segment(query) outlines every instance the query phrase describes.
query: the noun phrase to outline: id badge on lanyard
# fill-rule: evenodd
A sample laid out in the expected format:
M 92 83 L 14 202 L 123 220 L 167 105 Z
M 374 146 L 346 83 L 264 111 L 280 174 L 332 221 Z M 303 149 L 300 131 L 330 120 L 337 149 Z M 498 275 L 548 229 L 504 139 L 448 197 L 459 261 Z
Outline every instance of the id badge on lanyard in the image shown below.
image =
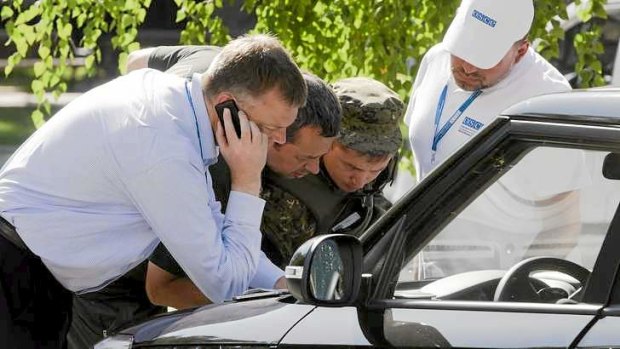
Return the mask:
M 440 95 L 436 111 L 434 126 L 434 134 L 431 149 L 431 164 L 435 164 L 435 157 L 439 143 L 464 112 L 483 91 L 479 89 L 474 91 L 468 98 L 451 116 L 441 128 L 439 128 L 439 124 L 447 96 L 448 84 L 446 84 L 443 89 Z

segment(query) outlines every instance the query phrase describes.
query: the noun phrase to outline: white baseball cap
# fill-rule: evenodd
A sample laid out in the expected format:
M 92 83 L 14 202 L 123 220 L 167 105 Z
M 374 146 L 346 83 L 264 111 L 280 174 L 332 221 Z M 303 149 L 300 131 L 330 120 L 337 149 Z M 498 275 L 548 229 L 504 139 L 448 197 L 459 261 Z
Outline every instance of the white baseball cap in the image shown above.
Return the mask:
M 533 0 L 463 0 L 453 20 L 444 37 L 443 42 L 448 51 L 454 55 L 481 69 L 488 69 L 497 65 L 515 42 L 523 38 L 529 32 L 534 16 Z

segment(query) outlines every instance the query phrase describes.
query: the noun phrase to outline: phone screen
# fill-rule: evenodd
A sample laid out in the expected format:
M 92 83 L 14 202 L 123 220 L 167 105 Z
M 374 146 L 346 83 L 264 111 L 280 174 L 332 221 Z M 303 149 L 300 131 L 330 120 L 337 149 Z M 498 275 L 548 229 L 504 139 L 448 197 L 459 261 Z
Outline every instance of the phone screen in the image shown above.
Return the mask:
M 223 115 L 224 109 L 229 109 L 231 116 L 232 122 L 237 135 L 237 137 L 241 137 L 240 123 L 238 113 L 239 110 L 234 100 L 230 99 L 230 100 L 225 101 L 216 105 L 215 109 L 221 124 L 223 128 L 225 128 L 223 119 Z

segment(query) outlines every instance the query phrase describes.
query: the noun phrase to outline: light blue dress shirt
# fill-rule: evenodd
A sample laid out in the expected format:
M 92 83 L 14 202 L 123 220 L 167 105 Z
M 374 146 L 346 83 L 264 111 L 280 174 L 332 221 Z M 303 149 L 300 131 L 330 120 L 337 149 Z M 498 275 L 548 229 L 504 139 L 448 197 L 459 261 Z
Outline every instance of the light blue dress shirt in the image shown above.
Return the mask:
M 202 94 L 199 74 L 194 75 L 189 87 L 197 118 L 196 122 L 185 88 L 186 80 L 151 69 L 142 69 L 100 86 L 84 94 L 61 110 L 21 146 L 0 171 L 0 215 L 12 223 L 23 240 L 67 289 L 78 292 L 94 291 L 103 287 L 147 258 L 161 240 L 200 290 L 214 302 L 220 302 L 244 291 L 251 285 L 255 287 L 271 287 L 282 274 L 260 251 L 260 225 L 264 204 L 261 198 L 232 190 L 226 214 L 220 214 L 220 203 L 216 201 L 207 167 L 217 161 L 218 152 Z M 197 126 L 203 141 L 199 145 Z

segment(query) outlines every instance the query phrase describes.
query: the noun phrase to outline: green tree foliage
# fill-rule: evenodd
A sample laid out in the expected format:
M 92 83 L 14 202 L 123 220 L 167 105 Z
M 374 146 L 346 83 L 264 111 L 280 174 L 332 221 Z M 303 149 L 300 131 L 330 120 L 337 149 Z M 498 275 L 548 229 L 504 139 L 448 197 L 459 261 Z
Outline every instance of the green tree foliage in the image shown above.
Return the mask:
M 185 22 L 185 27 L 181 33 L 180 40 L 180 44 L 207 44 L 206 33 L 210 33 L 210 38 L 209 43 L 215 45 L 222 45 L 231 40 L 227 29 L 223 24 L 222 20 L 214 15 L 214 11 L 218 8 L 222 8 L 223 3 L 222 0 L 210 1 L 180 0 L 175 0 L 175 3 L 179 8 L 176 15 L 176 22 Z
M 459 1 L 418 0 L 411 1 L 391 0 L 329 0 L 321 1 L 301 0 L 297 1 L 281 0 L 271 0 L 267 6 L 260 0 L 245 1 L 248 9 L 254 9 L 258 17 L 256 31 L 269 31 L 275 33 L 293 53 L 301 66 L 331 81 L 342 77 L 363 75 L 376 78 L 388 84 L 403 96 L 408 94 L 417 64 L 424 53 L 438 41 L 450 20 L 449 14 L 454 13 Z
M 22 0 L 15 0 L 10 3 L 4 1 L 0 13 L 9 37 L 8 44 L 13 44 L 16 50 L 9 58 L 4 72 L 8 76 L 17 64 L 28 55 L 30 50 L 36 50 L 39 60 L 33 67 L 35 78 L 32 82 L 31 88 L 39 103 L 39 108 L 32 115 L 35 125 L 40 126 L 44 121 L 42 110 L 49 114 L 51 109 L 50 104 L 45 95 L 45 91 L 53 91 L 56 97 L 66 91 L 68 83 L 62 79 L 74 56 L 75 44 L 72 39 L 75 30 L 82 32 L 80 46 L 92 51 L 91 55 L 87 56 L 84 63 L 87 70 L 92 74 L 95 70 L 96 63 L 101 61 L 101 51 L 97 43 L 103 33 L 113 33 L 111 40 L 113 47 L 123 51 L 119 59 L 124 60 L 128 52 L 140 47 L 135 41 L 139 26 L 144 20 L 150 0 L 105 0 L 101 1 L 79 0 L 51 0 L 37 1 L 25 7 Z
M 255 31 L 275 33 L 295 56 L 301 67 L 331 81 L 342 77 L 362 75 L 377 78 L 396 90 L 403 98 L 407 98 L 420 59 L 429 48 L 440 40 L 460 0 L 246 0 L 244 8 L 258 16 Z M 7 44 L 15 46 L 15 52 L 10 58 L 4 74 L 9 75 L 17 63 L 35 50 L 40 60 L 33 66 L 35 77 L 31 86 L 41 105 L 32 117 L 38 126 L 43 122 L 43 112 L 49 113 L 50 107 L 43 92 L 52 90 L 56 96 L 66 91 L 67 85 L 62 75 L 73 58 L 75 45 L 92 50 L 92 54 L 86 57 L 85 66 L 93 74 L 96 66 L 101 60 L 100 42 L 105 35 L 120 53 L 119 67 L 121 71 L 128 53 L 140 47 L 135 38 L 150 6 L 151 0 L 41 0 L 24 5 L 23 0 L 3 1 L 0 15 L 10 38 Z M 206 30 L 210 33 L 207 43 L 222 44 L 230 39 L 220 19 L 214 16 L 214 11 L 222 6 L 222 0 L 208 1 L 174 0 L 179 9 L 176 15 L 177 21 L 186 23 L 179 40 L 184 44 L 207 44 Z M 537 49 L 547 58 L 557 57 L 559 42 L 565 37 L 559 21 L 567 18 L 566 0 L 535 0 L 536 16 L 531 36 L 537 43 Z M 576 69 L 582 86 L 602 85 L 602 68 L 597 56 L 604 50 L 600 41 L 601 29 L 594 23 L 588 30 L 576 35 L 574 43 L 578 58 Z M 605 0 L 577 0 L 576 4 L 582 4 L 579 16 L 584 21 L 606 17 L 604 9 Z
M 576 0 L 577 16 L 581 21 L 589 23 L 588 29 L 576 34 L 573 43 L 577 57 L 575 68 L 580 87 L 600 86 L 604 84 L 602 67 L 598 56 L 603 53 L 604 47 L 600 40 L 601 34 L 601 26 L 593 18 L 606 19 L 607 15 L 604 6 L 607 0 Z M 564 39 L 564 32 L 560 25 L 560 19 L 567 19 L 567 8 L 565 0 L 535 0 L 536 14 L 530 37 L 536 39 L 536 49 L 546 58 L 557 58 L 559 53 L 559 42 Z
M 141 47 L 136 40 L 140 25 L 144 22 L 151 0 L 41 0 L 24 4 L 23 0 L 1 1 L 0 16 L 9 37 L 8 45 L 14 45 L 15 51 L 9 58 L 4 72 L 7 77 L 22 60 L 35 52 L 39 60 L 33 65 L 34 77 L 30 87 L 39 104 L 38 109 L 31 116 L 37 128 L 44 123 L 44 115 L 51 113 L 51 106 L 45 92 L 51 91 L 56 98 L 67 90 L 66 72 L 75 58 L 75 48 L 80 47 L 92 53 L 85 57 L 84 65 L 89 75 L 96 74 L 97 64 L 102 61 L 101 41 L 104 37 L 109 40 L 113 48 L 119 51 L 119 71 L 123 71 L 128 53 Z M 174 0 L 178 7 L 177 22 L 185 21 L 186 25 L 180 36 L 181 43 L 205 44 L 207 31 L 211 32 L 211 42 L 222 44 L 230 40 L 221 19 L 212 17 L 215 8 L 223 6 L 221 1 L 209 2 L 198 2 L 191 0 Z
M 440 41 L 460 1 L 456 0 L 326 0 L 322 1 L 306 0 L 270 0 L 267 4 L 260 0 L 247 0 L 246 8 L 258 15 L 257 31 L 269 31 L 275 33 L 295 55 L 301 66 L 331 81 L 345 76 L 366 75 L 382 80 L 404 97 L 408 95 L 419 60 L 431 46 Z M 558 57 L 559 41 L 564 38 L 564 32 L 560 26 L 560 19 L 567 19 L 566 0 L 535 0 L 536 16 L 530 38 L 536 39 L 538 50 L 547 58 Z M 578 34 L 575 40 L 575 47 L 579 58 L 576 69 L 580 77 L 580 84 L 585 87 L 602 84 L 602 69 L 597 57 L 604 50 L 599 40 L 601 32 L 599 26 L 593 24 L 587 32 Z M 591 0 L 584 3 L 579 14 L 582 20 L 589 21 L 594 17 L 605 18 L 604 0 Z

